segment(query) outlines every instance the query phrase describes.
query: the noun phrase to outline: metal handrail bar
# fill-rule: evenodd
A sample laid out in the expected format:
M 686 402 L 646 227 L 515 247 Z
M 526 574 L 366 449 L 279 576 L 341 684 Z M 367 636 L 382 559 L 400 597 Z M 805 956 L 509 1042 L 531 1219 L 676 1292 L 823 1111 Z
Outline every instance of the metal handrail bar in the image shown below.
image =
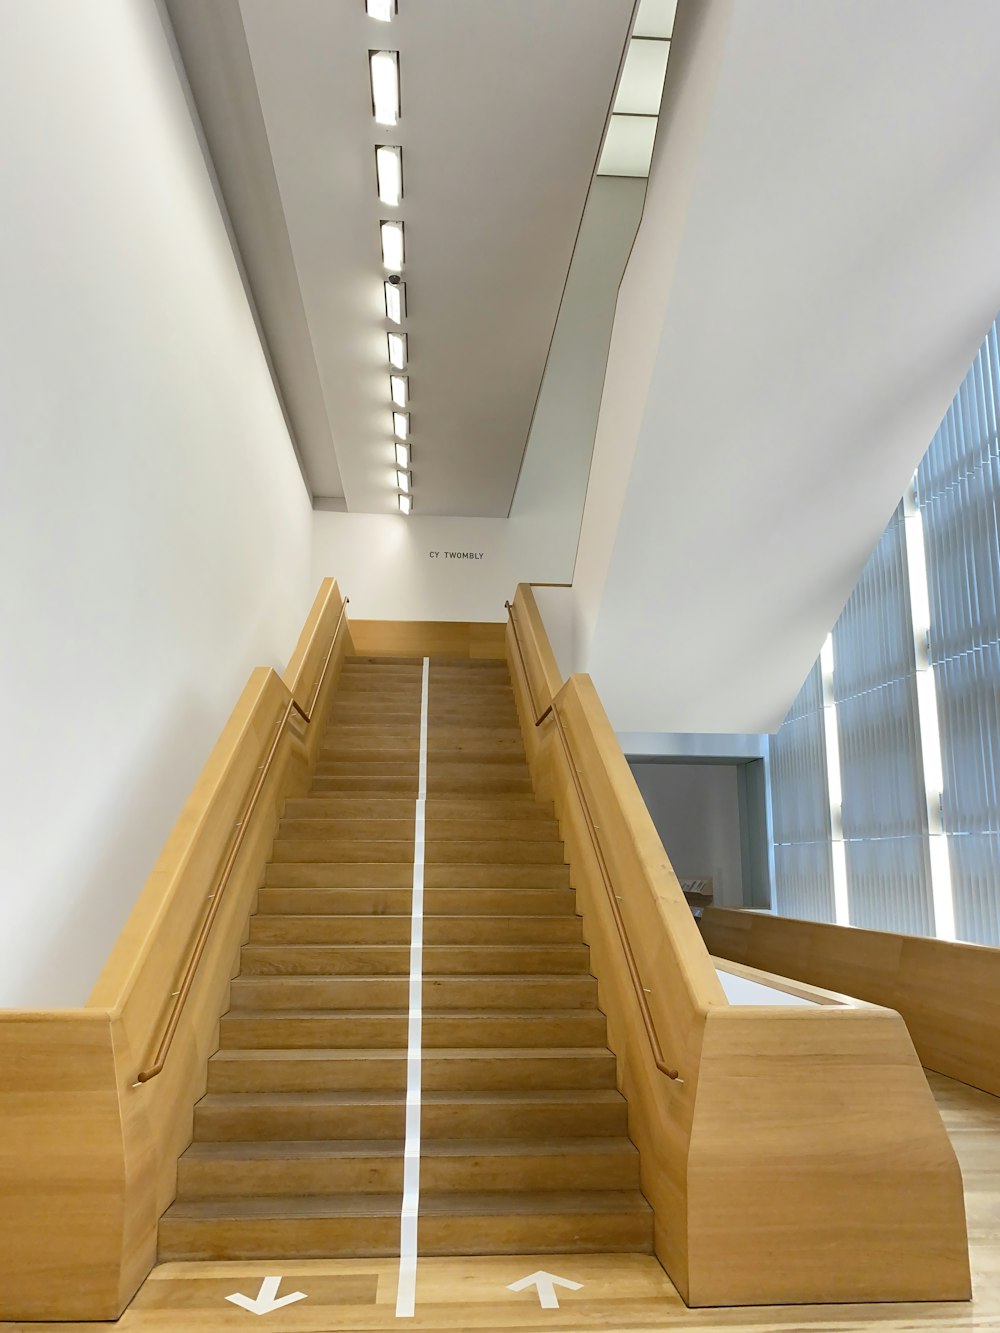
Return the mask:
M 676 1082 L 684 1083 L 677 1069 L 668 1065 L 661 1046 L 633 950 L 599 837 L 559 713 L 555 695 L 546 708 L 539 714 L 531 685 L 512 604 L 508 600 L 505 604 L 508 611 L 515 645 L 525 681 L 535 727 L 539 726 L 551 715 L 554 720 L 585 820 L 604 884 L 644 1026 L 657 1069 Z
M 274 736 L 263 764 L 259 768 L 254 786 L 235 827 L 233 839 L 209 897 L 210 904 L 191 950 L 177 991 L 173 993 L 173 1004 L 151 1064 L 137 1074 L 135 1086 L 148 1082 L 162 1072 L 210 935 L 238 856 L 286 727 L 293 712 L 309 724 L 325 678 L 345 616 L 349 598 L 344 599 L 337 622 L 307 710 L 303 709 L 292 695 L 276 725 Z

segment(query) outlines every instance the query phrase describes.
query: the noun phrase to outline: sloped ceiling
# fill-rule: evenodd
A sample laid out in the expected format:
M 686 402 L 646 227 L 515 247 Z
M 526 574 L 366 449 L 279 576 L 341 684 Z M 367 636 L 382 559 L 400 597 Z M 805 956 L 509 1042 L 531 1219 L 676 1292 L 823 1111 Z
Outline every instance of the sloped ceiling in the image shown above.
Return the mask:
M 991 0 L 965 0 L 956 8 L 916 0 L 681 0 L 644 213 L 619 299 L 574 584 L 577 668 L 590 670 L 618 730 L 764 732 L 778 727 L 931 438 L 1000 304 L 1000 80 L 1000 8 Z

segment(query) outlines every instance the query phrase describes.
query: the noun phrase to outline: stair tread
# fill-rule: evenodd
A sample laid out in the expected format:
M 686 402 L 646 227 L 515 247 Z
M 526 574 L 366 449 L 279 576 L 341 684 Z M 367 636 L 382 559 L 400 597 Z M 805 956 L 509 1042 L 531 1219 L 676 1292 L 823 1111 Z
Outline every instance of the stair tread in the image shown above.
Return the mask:
M 240 1163 L 275 1159 L 308 1160 L 397 1157 L 403 1152 L 403 1138 L 361 1140 L 310 1140 L 194 1141 L 184 1152 L 188 1159 Z M 617 1154 L 635 1155 L 638 1149 L 626 1136 L 557 1136 L 545 1138 L 533 1136 L 529 1139 L 422 1139 L 421 1155 L 427 1157 L 529 1156 L 541 1157 L 574 1153 L 606 1157 Z
M 223 1017 L 258 1020 L 317 1018 L 324 1019 L 339 1017 L 355 1019 L 407 1019 L 409 1015 L 408 1007 L 397 1009 L 378 1009 L 364 1010 L 352 1008 L 296 1009 L 262 1009 L 244 1008 L 228 1011 Z M 439 1018 L 491 1020 L 505 1019 L 515 1021 L 521 1019 L 561 1019 L 570 1016 L 577 1018 L 583 1014 L 601 1012 L 597 1010 L 553 1008 L 543 1009 L 518 1008 L 514 1009 L 491 1009 L 485 1013 L 482 1009 L 464 1010 L 452 1009 L 424 1016 L 425 1021 Z
M 331 1061 L 386 1060 L 405 1060 L 408 1054 L 407 1049 L 402 1046 L 394 1048 L 227 1048 L 217 1051 L 210 1059 L 218 1061 L 250 1061 L 267 1060 L 276 1062 L 299 1060 Z M 612 1057 L 608 1048 L 595 1046 L 565 1047 L 547 1046 L 538 1048 L 524 1047 L 471 1047 L 433 1048 L 423 1053 L 424 1061 L 484 1059 L 496 1060 L 508 1058 L 513 1060 L 540 1059 Z
M 233 1108 L 253 1109 L 270 1106 L 343 1106 L 361 1103 L 376 1105 L 398 1105 L 406 1102 L 406 1089 L 372 1091 L 361 1089 L 299 1092 L 277 1092 L 251 1093 L 246 1092 L 206 1093 L 197 1105 L 203 1107 L 210 1103 L 214 1109 Z M 467 1091 L 462 1090 L 422 1091 L 423 1106 L 455 1102 L 526 1104 L 589 1104 L 598 1103 L 619 1104 L 623 1099 L 618 1089 L 583 1089 Z
M 639 1190 L 596 1190 L 590 1191 L 541 1191 L 481 1194 L 432 1192 L 421 1193 L 420 1214 L 497 1215 L 572 1213 L 599 1213 L 650 1212 L 649 1204 Z M 176 1200 L 164 1215 L 165 1219 L 216 1219 L 229 1217 L 258 1218 L 349 1216 L 399 1216 L 402 1195 L 398 1191 L 388 1194 L 349 1194 L 283 1197 L 265 1196 L 201 1200 Z
M 554 942 L 540 941 L 536 943 L 517 942 L 509 943 L 498 941 L 487 944 L 472 942 L 438 942 L 425 940 L 423 944 L 424 955 L 431 950 L 439 951 L 448 950 L 494 955 L 500 951 L 512 953 L 535 953 L 541 950 L 558 954 L 586 951 L 589 946 L 580 942 Z M 353 942 L 335 943 L 313 942 L 251 942 L 242 947 L 256 951 L 280 951 L 284 950 L 328 952 L 338 950 L 364 955 L 388 951 L 409 952 L 411 946 L 409 942 Z M 457 976 L 471 976 L 475 975 L 462 973 Z M 518 973 L 514 975 L 539 975 Z

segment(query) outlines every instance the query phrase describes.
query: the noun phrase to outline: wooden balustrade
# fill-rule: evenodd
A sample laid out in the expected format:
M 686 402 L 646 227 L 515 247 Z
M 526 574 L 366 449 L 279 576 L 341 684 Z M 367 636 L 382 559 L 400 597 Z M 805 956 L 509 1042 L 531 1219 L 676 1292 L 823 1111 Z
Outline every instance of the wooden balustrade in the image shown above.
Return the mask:
M 178 1156 L 190 1140 L 194 1104 L 204 1092 L 208 1057 L 216 1047 L 218 1027 L 283 800 L 305 791 L 350 635 L 336 583 L 324 581 L 284 677 L 265 667 L 253 671 L 110 955 L 85 1009 L 61 1011 L 0 1011 L 0 1059 L 5 1071 L 0 1104 L 0 1318 L 25 1320 L 112 1319 L 119 1315 L 155 1262 L 157 1221 L 174 1196 Z M 271 751 L 274 755 L 234 863 L 161 1073 L 146 1083 L 137 1080 L 162 1034 L 248 798 Z M 303 723 L 294 709 L 275 746 L 276 731 L 294 701 L 309 701 L 314 723 Z
M 1000 1096 L 1000 949 L 888 932 L 861 929 L 731 909 L 710 908 L 702 916 L 702 931 L 710 950 L 722 957 L 798 979 L 897 1010 L 904 1020 L 923 1066 Z
M 512 606 L 506 643 L 533 780 L 540 795 L 553 800 L 566 846 L 622 1090 L 628 1100 L 630 1134 L 640 1151 L 643 1189 L 655 1212 L 655 1250 L 686 1301 L 697 1306 L 838 1301 L 966 1299 L 970 1289 L 962 1184 L 957 1162 L 899 1014 L 886 1009 L 738 1007 L 727 1004 L 713 965 L 589 676 L 561 680 L 530 587 L 520 586 Z M 658 1068 L 604 882 L 601 862 L 609 872 L 659 1041 L 684 1082 L 672 1081 Z

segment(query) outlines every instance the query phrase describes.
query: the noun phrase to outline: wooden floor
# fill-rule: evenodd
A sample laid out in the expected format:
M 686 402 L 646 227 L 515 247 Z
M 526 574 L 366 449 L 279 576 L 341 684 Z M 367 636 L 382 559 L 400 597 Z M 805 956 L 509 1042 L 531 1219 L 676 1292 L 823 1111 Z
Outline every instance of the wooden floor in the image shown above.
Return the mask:
M 886 1333 L 923 1333 L 923 1329 L 1000 1333 L 1000 1100 L 932 1073 L 929 1078 L 956 1148 L 965 1179 L 975 1296 L 971 1304 L 788 1307 L 687 1311 L 655 1259 L 644 1255 L 593 1255 L 424 1259 L 418 1267 L 416 1318 L 401 1323 L 418 1330 L 624 1330 L 726 1330 L 851 1333 L 876 1328 Z M 157 1267 L 122 1318 L 114 1324 L 0 1324 L 0 1333 L 34 1330 L 103 1330 L 117 1327 L 135 1333 L 236 1329 L 258 1325 L 279 1333 L 400 1328 L 395 1312 L 397 1267 L 391 1260 L 287 1261 L 278 1262 L 170 1263 Z M 256 1296 L 263 1277 L 282 1274 L 278 1296 L 302 1290 L 307 1298 L 261 1317 L 225 1301 L 232 1292 Z M 540 1269 L 582 1284 L 579 1290 L 556 1289 L 560 1309 L 541 1309 L 534 1289 L 511 1293 L 507 1286 Z

